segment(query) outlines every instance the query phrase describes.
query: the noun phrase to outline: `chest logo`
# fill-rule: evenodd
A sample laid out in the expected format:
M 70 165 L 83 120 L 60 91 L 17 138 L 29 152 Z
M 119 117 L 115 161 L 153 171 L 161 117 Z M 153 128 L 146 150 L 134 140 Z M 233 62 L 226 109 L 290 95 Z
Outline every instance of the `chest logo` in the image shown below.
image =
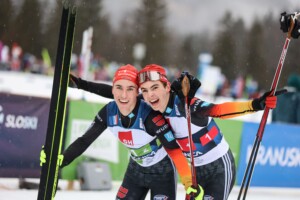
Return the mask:
M 130 146 L 134 146 L 133 138 L 132 136 L 132 132 L 130 131 L 121 131 L 118 133 L 118 137 L 121 142 L 126 145 Z

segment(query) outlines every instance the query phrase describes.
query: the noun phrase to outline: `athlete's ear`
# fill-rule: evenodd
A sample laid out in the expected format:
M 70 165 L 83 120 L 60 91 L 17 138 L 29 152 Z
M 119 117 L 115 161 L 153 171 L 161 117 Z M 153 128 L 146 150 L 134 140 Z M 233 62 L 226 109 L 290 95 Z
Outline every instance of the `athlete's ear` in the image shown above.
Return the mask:
M 167 92 L 170 92 L 171 90 L 171 83 L 169 82 L 167 82 L 166 88 Z

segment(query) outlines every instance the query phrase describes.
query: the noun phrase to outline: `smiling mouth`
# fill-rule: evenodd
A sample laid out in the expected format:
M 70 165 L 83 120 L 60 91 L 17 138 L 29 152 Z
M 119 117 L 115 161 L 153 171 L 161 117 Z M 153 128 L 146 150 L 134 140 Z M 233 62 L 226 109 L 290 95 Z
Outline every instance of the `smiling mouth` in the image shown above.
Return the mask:
M 153 107 L 154 106 L 158 105 L 159 99 L 154 99 L 156 100 L 151 100 L 150 103 Z
M 127 101 L 119 99 L 119 102 L 122 104 L 126 104 L 130 101 L 126 100 Z

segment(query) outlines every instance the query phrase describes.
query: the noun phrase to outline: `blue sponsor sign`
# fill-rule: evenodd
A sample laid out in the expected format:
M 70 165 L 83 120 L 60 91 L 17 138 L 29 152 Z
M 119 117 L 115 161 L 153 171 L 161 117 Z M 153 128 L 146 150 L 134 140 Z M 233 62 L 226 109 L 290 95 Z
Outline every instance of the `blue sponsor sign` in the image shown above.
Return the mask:
M 251 186 L 276 187 L 300 187 L 300 125 L 272 124 L 267 124 L 264 133 L 257 156 L 256 162 L 251 181 Z M 241 186 L 241 184 L 252 149 L 256 136 L 259 124 L 255 123 L 244 123 L 242 134 L 241 148 L 238 172 L 237 175 L 237 184 Z
M 39 156 L 41 148 L 45 141 L 49 111 L 50 99 L 23 96 L 0 93 L 0 177 L 15 177 L 36 178 L 40 176 Z

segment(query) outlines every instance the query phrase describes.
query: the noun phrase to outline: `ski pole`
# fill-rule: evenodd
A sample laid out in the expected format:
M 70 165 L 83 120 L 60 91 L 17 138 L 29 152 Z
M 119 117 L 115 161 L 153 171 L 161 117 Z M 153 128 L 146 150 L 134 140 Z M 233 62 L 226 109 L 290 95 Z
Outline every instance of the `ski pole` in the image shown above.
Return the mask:
M 194 165 L 194 161 L 193 148 L 192 144 L 193 144 L 192 138 L 191 125 L 191 120 L 190 107 L 188 101 L 188 93 L 190 89 L 190 83 L 188 77 L 185 75 L 182 81 L 182 90 L 183 94 L 185 97 L 185 110 L 187 122 L 188 130 L 188 138 L 190 150 L 191 167 L 192 179 L 192 183 L 195 188 L 199 187 L 198 186 L 196 178 L 196 170 Z
M 243 195 L 242 199 L 245 200 L 246 196 L 252 176 L 258 151 L 261 143 L 264 131 L 268 116 L 270 108 L 266 107 L 265 107 L 264 111 L 259 127 L 253 147 L 251 153 L 246 169 L 241 186 L 238 197 L 238 200 L 240 200 L 241 196 Z M 291 33 L 293 29 L 294 25 L 294 21 L 299 14 L 295 14 L 295 15 L 291 21 L 290 28 L 288 32 L 278 64 L 276 70 L 271 87 L 271 91 L 270 96 L 275 95 L 276 90 L 279 80 L 283 65 L 286 55 L 291 38 Z M 244 189 L 245 181 L 246 182 L 245 191 Z

